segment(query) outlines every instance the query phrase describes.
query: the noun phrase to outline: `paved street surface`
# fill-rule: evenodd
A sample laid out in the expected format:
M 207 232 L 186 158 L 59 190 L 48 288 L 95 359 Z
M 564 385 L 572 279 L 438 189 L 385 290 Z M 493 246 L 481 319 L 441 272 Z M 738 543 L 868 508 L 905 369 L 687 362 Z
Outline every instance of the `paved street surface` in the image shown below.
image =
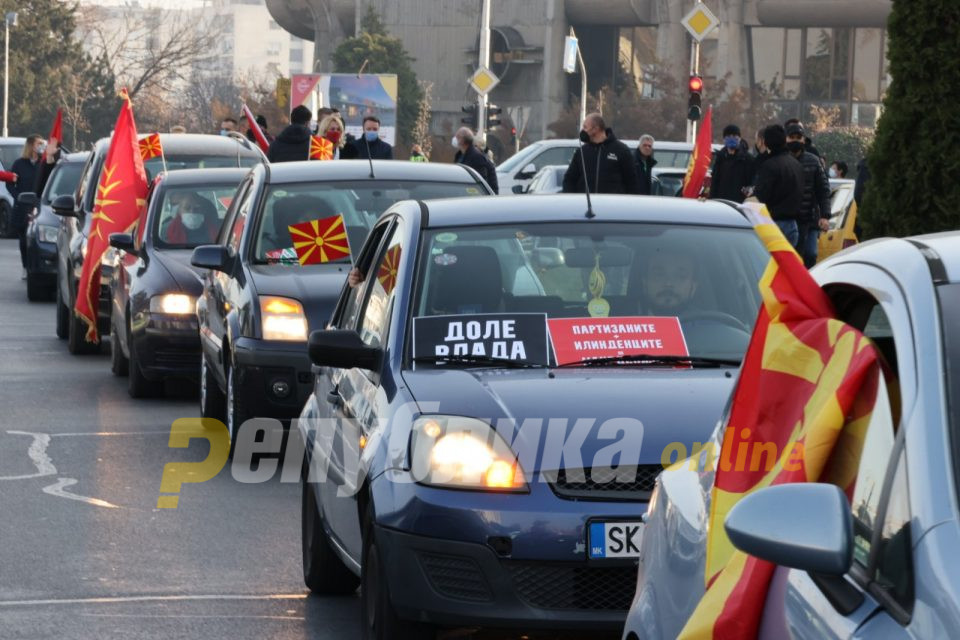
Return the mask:
M 359 638 L 359 598 L 307 598 L 300 567 L 300 510 L 298 485 L 273 482 L 243 486 L 233 480 L 227 467 L 209 483 L 183 485 L 178 509 L 155 509 L 165 462 L 203 459 L 208 445 L 196 440 L 189 450 L 167 448 L 170 425 L 177 418 L 197 415 L 197 400 L 182 388 L 175 398 L 134 401 L 126 393 L 126 380 L 111 376 L 108 355 L 73 357 L 55 334 L 53 303 L 27 303 L 15 240 L 0 240 L 0 512 L 0 638 L 84 638 L 307 638 L 312 639 Z

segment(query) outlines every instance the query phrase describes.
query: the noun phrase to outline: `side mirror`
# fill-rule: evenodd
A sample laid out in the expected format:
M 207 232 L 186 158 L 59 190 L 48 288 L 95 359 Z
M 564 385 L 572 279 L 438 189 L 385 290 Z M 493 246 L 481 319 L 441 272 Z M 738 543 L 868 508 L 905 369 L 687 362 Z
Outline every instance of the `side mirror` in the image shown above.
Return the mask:
M 109 237 L 109 243 L 111 247 L 130 253 L 135 255 L 139 253 L 135 245 L 134 239 L 131 234 L 123 233 L 112 233 Z
M 222 245 L 203 245 L 195 248 L 191 257 L 191 265 L 198 267 L 218 271 L 228 271 L 232 261 L 228 248 Z
M 36 207 L 39 203 L 39 198 L 37 194 L 32 192 L 25 192 L 19 194 L 17 198 L 17 204 L 30 207 Z
M 51 202 L 51 207 L 56 215 L 63 217 L 67 217 L 80 218 L 76 210 L 76 204 L 73 195 L 65 194 L 57 197 Z
M 533 163 L 529 163 L 523 167 L 523 168 L 515 177 L 518 179 L 528 179 L 533 177 L 537 172 L 537 166 Z
M 379 370 L 383 353 L 381 349 L 366 345 L 356 331 L 350 330 L 317 330 L 310 334 L 308 340 L 308 352 L 312 362 L 318 366 L 323 366 L 347 369 L 356 367 L 373 371 Z
M 724 524 L 726 532 L 734 546 L 741 551 L 776 564 L 809 572 L 830 575 L 843 575 L 850 569 L 853 553 L 853 522 L 848 500 L 840 488 L 834 485 L 818 483 L 798 483 L 773 486 L 755 492 L 741 499 L 728 514 Z
M 526 192 L 525 186 L 520 184 L 517 184 L 512 186 L 512 193 L 517 194 L 522 194 Z

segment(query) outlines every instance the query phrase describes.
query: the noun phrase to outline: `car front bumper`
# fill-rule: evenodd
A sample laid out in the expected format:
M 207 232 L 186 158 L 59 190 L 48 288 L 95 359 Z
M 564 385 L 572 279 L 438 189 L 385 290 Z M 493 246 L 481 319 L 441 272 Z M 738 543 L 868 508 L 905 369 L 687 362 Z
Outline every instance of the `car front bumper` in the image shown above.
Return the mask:
M 52 287 L 56 286 L 57 266 L 58 257 L 56 244 L 51 243 L 39 242 L 35 237 L 28 243 L 27 250 L 27 271 L 35 277 L 39 276 L 44 283 Z
M 142 372 L 147 379 L 156 380 L 174 377 L 181 377 L 195 380 L 199 380 L 201 351 L 197 319 L 195 315 L 148 314 L 144 327 L 132 327 L 131 348 L 136 350 L 136 359 Z
M 305 343 L 262 340 L 241 337 L 234 343 L 234 355 L 238 370 L 238 391 L 243 394 L 245 409 L 251 417 L 268 417 L 283 420 L 290 420 L 297 417 L 312 390 L 311 364 Z M 286 388 L 286 394 L 281 393 L 279 388 Z

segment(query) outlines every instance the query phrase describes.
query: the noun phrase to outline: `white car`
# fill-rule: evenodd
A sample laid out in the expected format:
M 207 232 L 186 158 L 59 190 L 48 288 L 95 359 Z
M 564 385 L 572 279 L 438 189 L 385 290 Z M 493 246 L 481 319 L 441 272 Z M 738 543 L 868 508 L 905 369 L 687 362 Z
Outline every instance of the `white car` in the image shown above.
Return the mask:
M 0 171 L 9 171 L 14 161 L 21 156 L 26 139 L 22 137 L 0 137 Z M 7 187 L 6 183 L 0 182 L 0 237 L 9 237 L 13 234 L 9 228 L 10 215 L 14 206 L 14 199 Z

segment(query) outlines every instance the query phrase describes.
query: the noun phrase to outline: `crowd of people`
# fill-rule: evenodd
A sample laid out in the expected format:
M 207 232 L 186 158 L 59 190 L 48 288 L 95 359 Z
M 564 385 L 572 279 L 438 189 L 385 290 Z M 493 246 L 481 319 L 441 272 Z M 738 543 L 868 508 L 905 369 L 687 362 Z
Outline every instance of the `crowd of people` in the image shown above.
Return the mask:
M 753 153 L 736 124 L 726 125 L 722 132 L 724 147 L 716 152 L 711 167 L 711 179 L 705 197 L 741 203 L 751 196 L 766 205 L 771 215 L 808 267 L 813 266 L 817 260 L 819 234 L 829 228 L 830 208 L 830 178 L 846 178 L 849 166 L 843 161 L 835 161 L 827 166 L 799 120 L 791 119 L 782 125 L 774 123 L 758 132 Z M 654 139 L 649 133 L 640 137 L 637 149 L 632 152 L 624 143 L 618 140 L 599 113 L 586 115 L 580 132 L 581 148 L 576 150 L 563 178 L 563 193 L 614 193 L 648 195 L 652 192 L 653 170 L 657 162 L 654 156 Z M 865 162 L 859 164 L 855 198 L 859 204 L 867 174 Z

